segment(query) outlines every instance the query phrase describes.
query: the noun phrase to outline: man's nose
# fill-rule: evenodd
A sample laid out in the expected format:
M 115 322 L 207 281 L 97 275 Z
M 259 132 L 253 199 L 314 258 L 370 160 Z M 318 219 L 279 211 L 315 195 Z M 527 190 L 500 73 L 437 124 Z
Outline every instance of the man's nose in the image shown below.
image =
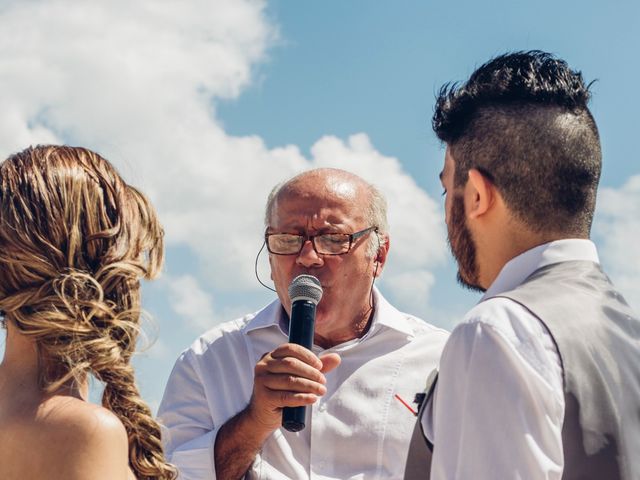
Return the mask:
M 306 267 L 315 267 L 323 265 L 323 261 L 322 257 L 318 255 L 311 240 L 307 239 L 304 244 L 296 259 L 296 264 Z

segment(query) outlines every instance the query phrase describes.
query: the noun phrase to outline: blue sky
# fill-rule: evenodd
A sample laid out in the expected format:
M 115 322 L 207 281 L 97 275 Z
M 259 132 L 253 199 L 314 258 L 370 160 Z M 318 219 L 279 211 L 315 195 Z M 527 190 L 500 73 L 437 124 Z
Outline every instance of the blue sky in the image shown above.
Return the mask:
M 280 27 L 282 39 L 270 52 L 271 60 L 260 67 L 256 82 L 235 101 L 221 103 L 218 111 L 227 131 L 234 134 L 260 134 L 270 147 L 294 142 L 305 150 L 323 135 L 332 134 L 344 137 L 356 131 L 366 132 L 380 151 L 397 156 L 420 185 L 426 188 L 439 188 L 431 167 L 429 155 L 436 144 L 429 128 L 434 92 L 445 82 L 465 79 L 474 68 L 492 56 L 510 50 L 540 49 L 556 53 L 583 72 L 587 80 L 595 80 L 593 108 L 603 132 L 603 142 L 612 156 L 605 163 L 605 181 L 619 183 L 636 172 L 634 163 L 623 159 L 631 155 L 629 138 L 637 131 L 637 125 L 630 120 L 639 104 L 625 99 L 625 92 L 631 91 L 640 72 L 640 64 L 635 60 L 640 46 L 640 5 L 636 2 L 618 2 L 614 8 L 602 2 L 524 2 L 520 1 L 456 2 L 453 8 L 436 2 L 416 1 L 379 2 L 351 1 L 306 2 L 276 1 L 269 4 L 268 12 Z
M 277 182 L 307 168 L 332 165 L 351 170 L 379 185 L 388 195 L 392 233 L 392 253 L 380 287 L 399 307 L 449 329 L 478 297 L 463 291 L 455 284 L 455 268 L 446 248 L 438 177 L 444 152 L 429 128 L 435 93 L 444 82 L 465 79 L 474 68 L 493 56 L 509 50 L 540 49 L 556 53 L 594 82 L 592 108 L 600 129 L 604 152 L 604 166 L 594 234 L 605 267 L 633 306 L 640 309 L 640 257 L 635 248 L 640 232 L 640 167 L 635 148 L 638 132 L 636 82 L 640 76 L 640 3 L 522 1 L 459 2 L 332 0 L 320 2 L 226 0 L 73 2 L 69 0 L 4 1 L 0 1 L 0 147 L 2 157 L 31 143 L 64 142 L 95 148 L 116 164 L 126 179 L 148 193 L 157 206 L 167 233 L 166 269 L 160 281 L 145 285 L 144 299 L 155 343 L 135 360 L 143 395 L 155 409 L 175 357 L 202 332 L 220 322 L 257 309 L 274 298 L 253 278 L 253 262 L 260 245 L 263 203 L 269 190 Z M 262 256 L 259 270 L 268 280 L 268 268 Z

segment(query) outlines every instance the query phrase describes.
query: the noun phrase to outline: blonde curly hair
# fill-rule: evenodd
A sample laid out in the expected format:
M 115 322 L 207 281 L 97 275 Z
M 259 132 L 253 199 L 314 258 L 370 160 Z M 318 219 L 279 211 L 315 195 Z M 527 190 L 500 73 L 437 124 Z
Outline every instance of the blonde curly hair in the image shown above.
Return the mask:
M 173 479 L 177 477 L 176 468 L 164 461 L 159 426 L 139 394 L 130 362 L 138 338 L 140 315 L 140 278 L 155 278 L 163 262 L 163 232 L 153 208 L 143 194 L 123 181 L 111 164 L 99 155 L 87 149 L 67 146 L 36 146 L 13 155 L 0 165 L 0 308 L 4 320 L 35 341 L 38 351 L 42 388 L 50 393 L 71 382 L 84 383 L 90 374 L 105 384 L 102 404 L 121 419 L 128 434 L 130 466 L 138 479 Z

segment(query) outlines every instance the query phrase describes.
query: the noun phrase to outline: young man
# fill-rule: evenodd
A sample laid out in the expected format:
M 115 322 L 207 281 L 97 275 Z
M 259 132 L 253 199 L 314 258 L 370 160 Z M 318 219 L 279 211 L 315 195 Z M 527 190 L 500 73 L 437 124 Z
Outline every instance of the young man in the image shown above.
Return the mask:
M 431 479 L 640 479 L 640 321 L 602 271 L 595 246 L 589 239 L 601 166 L 601 149 L 596 125 L 587 105 L 590 95 L 580 73 L 571 70 L 565 62 L 543 52 L 535 51 L 502 55 L 481 66 L 466 83 L 441 89 L 433 120 L 434 131 L 447 146 L 441 180 L 446 193 L 446 222 L 451 250 L 458 263 L 460 283 L 486 294 L 452 333 L 442 354 L 439 377 L 421 413 L 421 420 L 413 438 L 405 478 L 423 478 L 431 463 Z

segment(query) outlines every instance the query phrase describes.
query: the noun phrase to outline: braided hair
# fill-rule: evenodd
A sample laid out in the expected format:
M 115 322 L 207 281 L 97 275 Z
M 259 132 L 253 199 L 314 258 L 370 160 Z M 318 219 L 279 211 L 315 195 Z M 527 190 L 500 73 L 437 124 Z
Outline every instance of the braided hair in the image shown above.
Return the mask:
M 152 206 L 142 193 L 124 182 L 112 165 L 98 154 L 83 148 L 64 146 L 36 146 L 13 155 L 0 164 L 0 310 L 4 320 L 35 341 L 40 369 L 40 383 L 43 390 L 53 392 L 65 384 L 85 382 L 90 374 L 105 384 L 102 405 L 113 412 L 123 422 L 128 436 L 130 466 L 138 479 L 176 479 L 176 468 L 164 461 L 159 426 L 139 394 L 130 362 L 138 338 L 140 315 L 140 278 L 155 278 L 163 262 L 163 232 Z

